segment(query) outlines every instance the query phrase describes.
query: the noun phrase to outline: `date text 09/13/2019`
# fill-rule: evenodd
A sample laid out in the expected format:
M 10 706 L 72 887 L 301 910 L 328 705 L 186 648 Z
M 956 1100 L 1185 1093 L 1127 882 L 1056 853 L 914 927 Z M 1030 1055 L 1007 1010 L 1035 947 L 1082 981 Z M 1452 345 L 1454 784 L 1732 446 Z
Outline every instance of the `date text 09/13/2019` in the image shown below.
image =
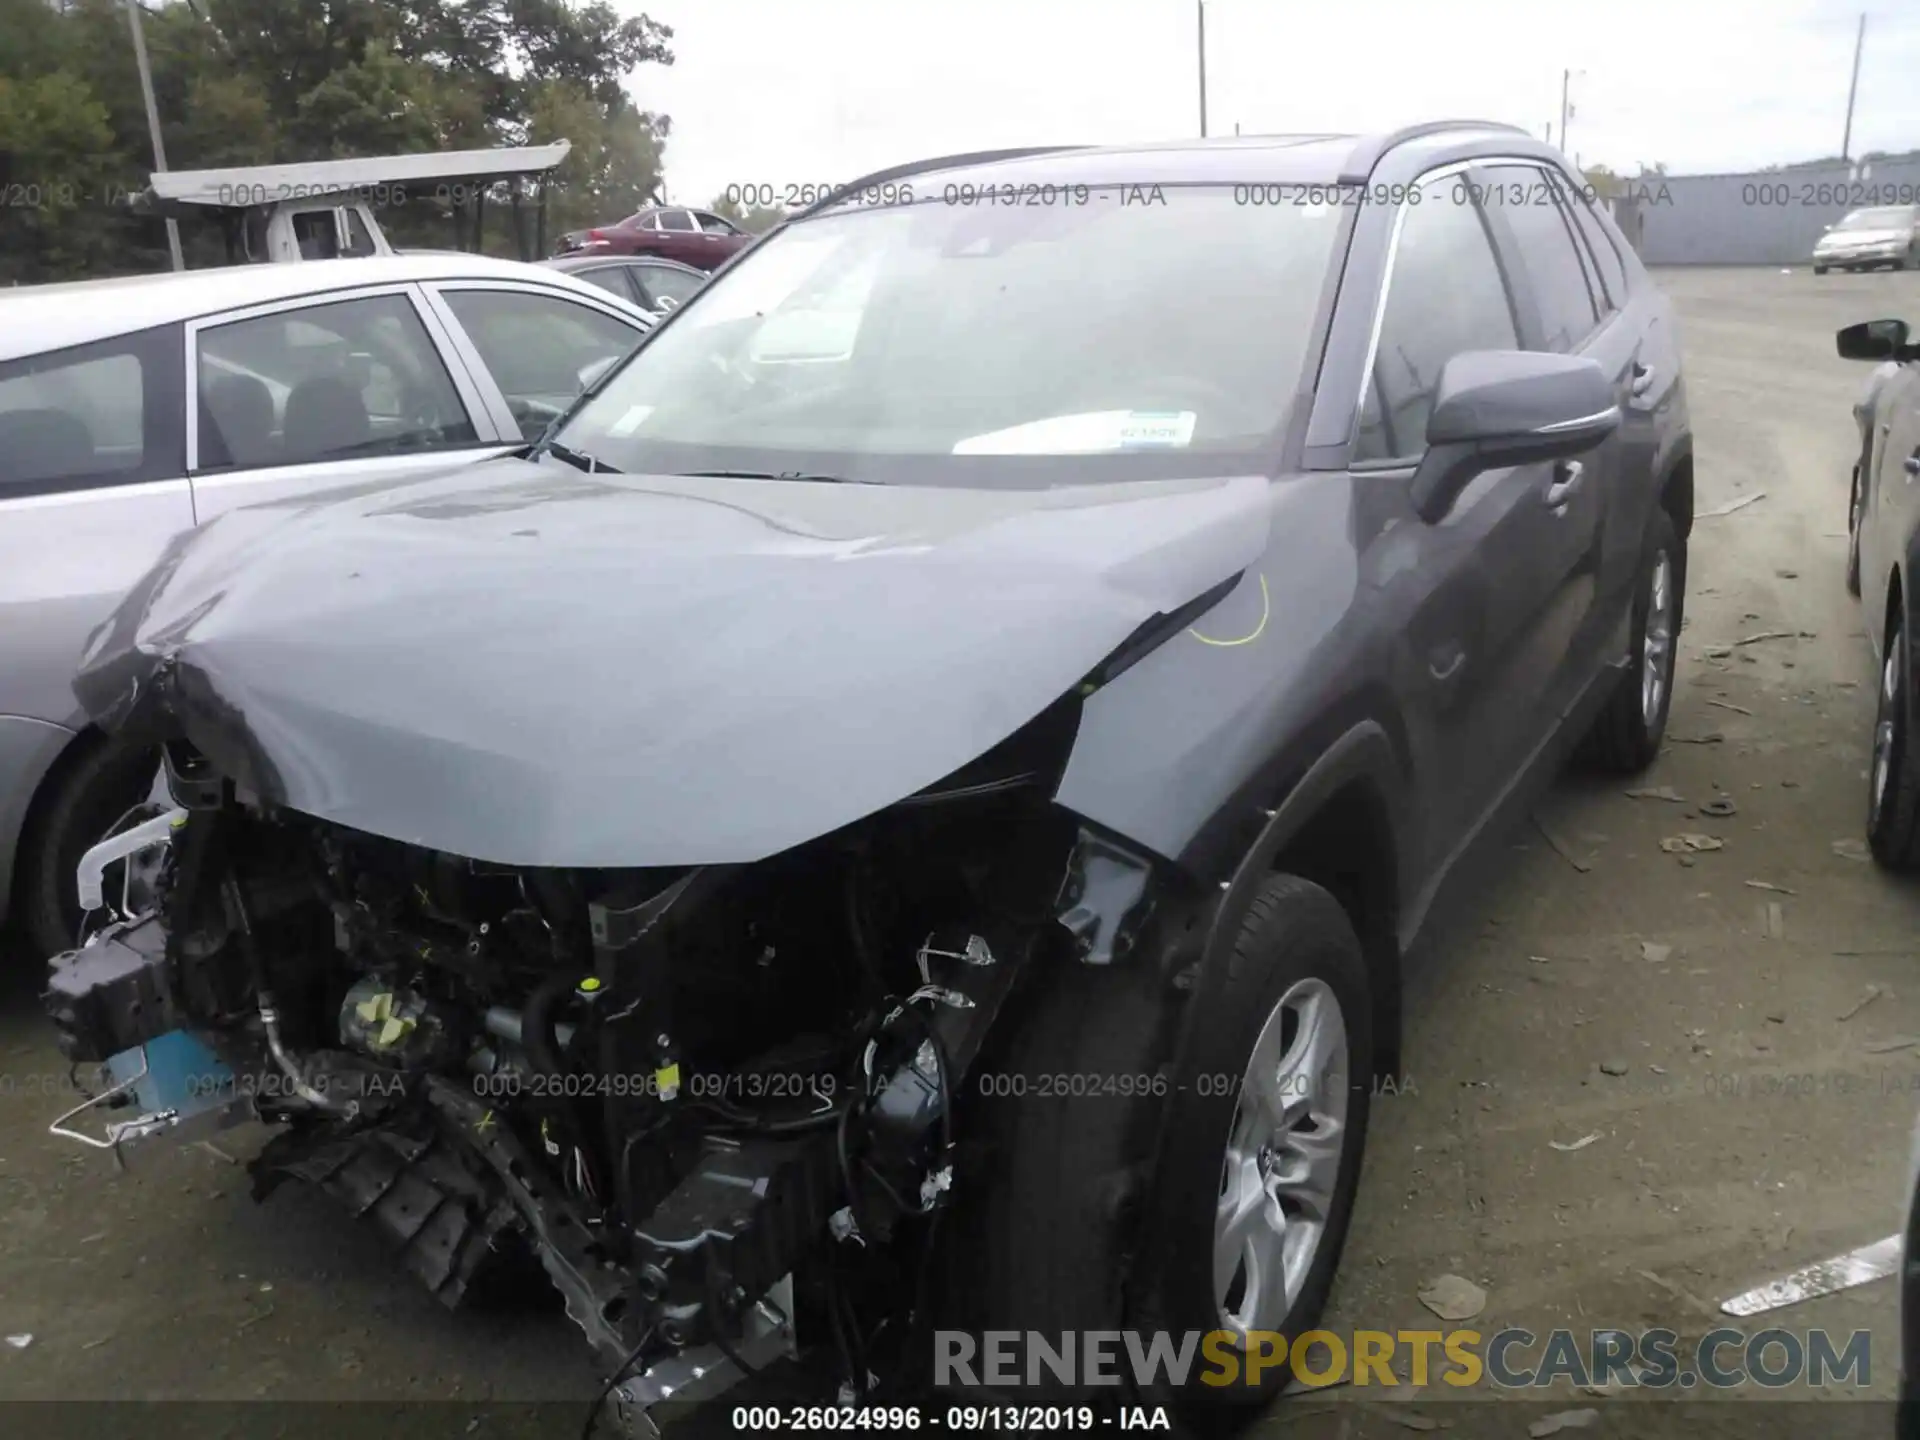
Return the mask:
M 956 1404 L 944 1406 L 741 1405 L 733 1408 L 729 1422 L 733 1432 L 805 1435 L 836 1433 L 871 1433 L 893 1435 L 922 1432 L 963 1436 L 999 1434 L 1014 1435 L 1116 1431 L 1172 1431 L 1172 1420 L 1164 1407 L 1135 1405 L 1108 1407 L 1082 1405 Z

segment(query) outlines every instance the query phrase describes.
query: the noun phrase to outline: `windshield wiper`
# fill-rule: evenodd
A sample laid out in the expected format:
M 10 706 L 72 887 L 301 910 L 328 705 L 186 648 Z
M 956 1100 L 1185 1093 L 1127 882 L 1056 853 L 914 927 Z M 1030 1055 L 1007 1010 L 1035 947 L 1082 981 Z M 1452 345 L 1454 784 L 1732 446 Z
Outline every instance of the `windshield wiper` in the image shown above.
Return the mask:
M 679 478 L 731 478 L 770 481 L 793 481 L 819 483 L 879 485 L 882 481 L 796 471 L 774 472 L 722 469 L 678 473 Z
M 536 446 L 528 458 L 537 460 L 539 453 L 549 453 L 587 473 L 620 473 L 617 469 L 586 453 L 557 442 L 549 440 Z

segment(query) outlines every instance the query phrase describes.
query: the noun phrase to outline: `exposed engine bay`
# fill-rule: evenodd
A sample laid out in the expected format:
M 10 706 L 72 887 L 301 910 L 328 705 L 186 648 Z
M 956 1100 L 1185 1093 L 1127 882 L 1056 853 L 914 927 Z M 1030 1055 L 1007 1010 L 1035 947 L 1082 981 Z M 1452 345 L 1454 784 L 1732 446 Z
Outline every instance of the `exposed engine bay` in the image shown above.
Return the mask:
M 384 1233 L 414 1275 L 448 1306 L 544 1272 L 614 1378 L 623 1410 L 705 1397 L 772 1365 L 809 1378 L 819 1399 L 849 1403 L 912 1381 L 909 1339 L 923 1319 L 940 1216 L 968 1182 L 966 1089 L 1018 989 L 1047 967 L 1112 960 L 1152 910 L 1145 870 L 1048 801 L 1046 778 L 1072 740 L 1074 711 L 1063 704 L 943 784 L 839 831 L 756 864 L 660 870 L 528 869 L 478 862 L 355 831 L 247 796 L 181 740 L 165 750 L 173 811 L 141 828 L 140 844 L 165 835 L 148 908 L 122 916 L 53 964 L 46 1001 L 70 1060 L 105 1064 L 118 1083 L 93 1118 L 137 1102 L 147 1113 L 108 1131 L 115 1146 L 219 1109 L 281 1126 L 251 1165 L 256 1199 L 292 1179 L 316 1185 Z M 185 1035 L 208 1052 L 156 1098 L 161 1042 Z M 136 841 L 102 845 L 94 870 Z

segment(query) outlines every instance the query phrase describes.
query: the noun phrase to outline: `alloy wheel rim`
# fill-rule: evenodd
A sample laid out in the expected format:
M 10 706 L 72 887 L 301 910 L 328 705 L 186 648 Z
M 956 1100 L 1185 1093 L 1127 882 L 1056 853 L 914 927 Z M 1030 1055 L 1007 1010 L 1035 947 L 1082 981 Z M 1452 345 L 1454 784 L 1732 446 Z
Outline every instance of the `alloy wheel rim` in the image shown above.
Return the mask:
M 1668 554 L 1663 550 L 1657 555 L 1649 578 L 1641 673 L 1641 699 L 1643 720 L 1650 728 L 1656 721 L 1666 694 L 1672 651 L 1672 620 L 1673 616 L 1672 567 Z
M 1328 1227 L 1347 1136 L 1349 1041 L 1340 1002 L 1325 981 L 1309 977 L 1296 982 L 1279 999 L 1259 1033 L 1243 1076 L 1223 1164 L 1215 1230 L 1212 1285 L 1221 1326 L 1245 1340 L 1254 1331 L 1279 1329 L 1301 1294 Z
M 1901 638 L 1897 633 L 1889 643 L 1882 674 L 1878 716 L 1873 745 L 1871 808 L 1876 817 L 1882 808 L 1890 778 L 1894 739 L 1898 677 L 1897 660 Z

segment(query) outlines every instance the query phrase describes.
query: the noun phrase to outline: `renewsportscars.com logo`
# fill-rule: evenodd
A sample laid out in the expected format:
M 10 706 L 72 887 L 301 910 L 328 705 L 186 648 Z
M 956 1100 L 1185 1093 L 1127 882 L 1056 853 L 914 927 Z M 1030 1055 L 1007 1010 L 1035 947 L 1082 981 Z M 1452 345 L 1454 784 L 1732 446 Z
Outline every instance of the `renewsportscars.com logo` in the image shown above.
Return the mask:
M 1674 1330 L 1554 1329 L 1543 1336 L 1511 1326 L 1489 1334 L 1474 1330 L 1308 1331 L 1293 1338 L 1260 1330 L 1243 1339 L 1231 1332 L 1084 1331 L 1080 1332 L 938 1331 L 934 1337 L 934 1383 L 943 1388 L 1014 1389 L 1041 1385 L 1117 1386 L 1257 1384 L 1286 1368 L 1302 1386 L 1440 1384 L 1463 1388 L 1489 1383 L 1505 1389 L 1545 1388 L 1563 1380 L 1578 1386 L 1671 1389 L 1848 1385 L 1861 1390 L 1871 1385 L 1871 1333 L 1857 1329 L 1838 1339 L 1824 1329 L 1743 1331 L 1727 1327 L 1708 1332 L 1689 1353 Z

